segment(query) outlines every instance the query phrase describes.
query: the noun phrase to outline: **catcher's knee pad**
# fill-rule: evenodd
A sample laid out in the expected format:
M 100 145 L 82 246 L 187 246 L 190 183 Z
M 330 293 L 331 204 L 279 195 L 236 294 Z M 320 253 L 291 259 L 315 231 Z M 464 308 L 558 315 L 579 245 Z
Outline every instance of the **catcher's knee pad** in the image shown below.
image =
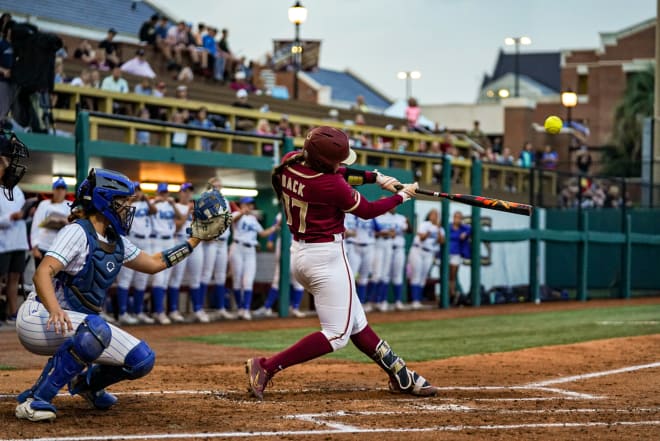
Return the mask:
M 110 344 L 112 334 L 109 326 L 99 315 L 88 315 L 78 327 L 72 339 L 73 349 L 78 357 L 86 363 L 90 363 L 97 359 Z
M 376 351 L 372 357 L 390 376 L 391 378 L 396 380 L 399 386 L 402 390 L 406 390 L 413 386 L 413 378 L 406 366 L 405 361 L 395 354 L 387 342 L 382 339 L 377 346 Z
M 155 354 L 146 342 L 142 341 L 127 354 L 123 368 L 127 375 L 127 379 L 133 380 L 147 375 L 152 369 L 155 363 Z

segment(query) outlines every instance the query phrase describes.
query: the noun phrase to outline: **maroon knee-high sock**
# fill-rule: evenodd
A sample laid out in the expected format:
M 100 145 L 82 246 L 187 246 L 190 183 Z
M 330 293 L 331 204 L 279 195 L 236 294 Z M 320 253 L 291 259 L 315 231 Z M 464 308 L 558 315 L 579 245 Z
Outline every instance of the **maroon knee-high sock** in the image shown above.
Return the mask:
M 358 333 L 351 336 L 351 340 L 358 349 L 365 354 L 370 358 L 372 358 L 376 352 L 376 349 L 381 340 L 378 336 L 372 329 L 368 324 L 363 330 Z
M 308 335 L 300 340 L 292 346 L 277 354 L 262 361 L 261 365 L 268 373 L 273 374 L 293 365 L 302 363 L 324 355 L 333 351 L 332 347 L 325 335 L 321 331 Z

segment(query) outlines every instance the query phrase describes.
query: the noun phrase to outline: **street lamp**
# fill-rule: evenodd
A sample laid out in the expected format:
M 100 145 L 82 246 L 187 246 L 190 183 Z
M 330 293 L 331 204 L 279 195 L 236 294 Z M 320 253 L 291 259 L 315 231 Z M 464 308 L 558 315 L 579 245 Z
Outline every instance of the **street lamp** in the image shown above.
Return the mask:
M 508 46 L 515 45 L 514 68 L 515 81 L 514 92 L 514 97 L 519 97 L 519 59 L 520 45 L 531 45 L 531 39 L 525 35 L 521 37 L 509 37 L 505 38 L 505 44 Z
M 295 25 L 295 40 L 291 50 L 294 62 L 294 99 L 298 99 L 299 95 L 298 80 L 298 74 L 300 70 L 302 51 L 302 46 L 300 40 L 300 25 L 306 21 L 307 17 L 307 9 L 302 5 L 300 1 L 296 1 L 296 3 L 288 9 L 288 20 Z
M 567 108 L 567 125 L 570 129 L 572 120 L 572 108 L 576 106 L 578 99 L 577 94 L 570 89 L 568 89 L 561 93 L 561 102 L 563 106 Z
M 406 99 L 409 99 L 412 95 L 412 80 L 415 80 L 421 78 L 421 73 L 418 71 L 400 71 L 397 75 L 398 79 L 406 80 Z

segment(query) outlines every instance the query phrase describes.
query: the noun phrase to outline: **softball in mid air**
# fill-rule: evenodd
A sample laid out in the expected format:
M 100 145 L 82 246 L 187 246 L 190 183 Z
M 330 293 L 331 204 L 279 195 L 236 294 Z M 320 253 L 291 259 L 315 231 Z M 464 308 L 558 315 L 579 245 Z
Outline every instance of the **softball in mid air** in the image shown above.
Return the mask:
M 563 120 L 557 116 L 551 115 L 553 116 L 548 116 L 545 120 L 544 125 L 545 131 L 550 134 L 556 134 L 560 132 L 563 126 Z

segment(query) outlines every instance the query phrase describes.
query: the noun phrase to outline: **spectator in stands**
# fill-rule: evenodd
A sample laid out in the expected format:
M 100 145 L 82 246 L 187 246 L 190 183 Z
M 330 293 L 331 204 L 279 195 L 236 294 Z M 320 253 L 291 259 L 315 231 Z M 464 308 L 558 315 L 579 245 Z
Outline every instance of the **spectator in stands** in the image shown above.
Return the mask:
M 620 194 L 620 188 L 616 185 L 610 185 L 609 189 L 608 189 L 604 204 L 605 208 L 621 208 L 623 205 L 623 199 Z
M 360 113 L 357 113 L 355 117 L 354 124 L 358 126 L 364 126 L 366 125 L 366 121 L 364 115 Z
M 218 44 L 216 41 L 217 29 L 212 27 L 207 27 L 207 33 L 202 36 L 202 47 L 208 52 L 209 60 L 209 66 L 213 66 L 213 78 L 218 81 L 224 81 L 225 60 L 218 48 Z
M 91 87 L 96 88 L 100 88 L 101 86 L 101 82 L 100 73 L 98 69 L 94 68 L 90 71 Z
M 157 40 L 156 27 L 158 23 L 159 18 L 159 14 L 154 14 L 148 20 L 143 23 L 139 31 L 138 36 L 141 43 L 145 43 L 157 48 Z
M 234 78 L 230 85 L 230 88 L 237 91 L 243 89 L 249 92 L 254 92 L 254 88 L 247 80 L 244 72 L 239 71 L 235 73 Z
M 134 93 L 142 95 L 150 96 L 153 95 L 153 90 L 151 82 L 152 81 L 148 78 L 143 78 L 141 82 L 135 86 L 134 91 Z
M 180 82 L 184 82 L 189 83 L 193 81 L 194 79 L 194 74 L 192 69 L 188 66 L 183 66 L 179 71 L 176 76 L 176 80 Z
M 88 64 L 93 65 L 98 65 L 98 61 L 96 52 L 88 40 L 82 40 L 74 52 L 74 58 L 79 59 Z
M 490 145 L 488 138 L 485 133 L 481 130 L 480 125 L 480 121 L 476 120 L 473 123 L 473 128 L 466 134 L 473 140 L 484 148 Z
M 143 48 L 137 49 L 135 57 L 127 61 L 120 66 L 122 71 L 132 75 L 150 78 L 152 79 L 156 77 L 155 73 L 148 62 L 145 58 L 145 52 Z
M 166 41 L 168 31 L 170 27 L 169 21 L 167 17 L 161 16 L 159 21 L 155 27 L 156 46 L 163 54 L 168 61 L 172 60 L 172 56 L 171 51 Z
M 105 39 L 99 43 L 99 48 L 102 49 L 97 55 L 101 68 L 107 67 L 112 68 L 119 66 L 121 64 L 119 54 L 119 49 L 117 44 L 113 41 L 117 33 L 117 32 L 114 28 L 110 28 Z
M 0 123 L 5 119 L 10 109 L 11 104 L 13 100 L 13 90 L 11 80 L 11 72 L 13 65 L 13 48 L 11 42 L 11 25 L 9 20 L 5 22 L 0 22 L 2 26 L 0 37 Z M 11 19 L 11 15 L 4 13 L 2 17 L 5 21 L 7 16 Z
M 485 162 L 497 162 L 497 159 L 495 154 L 492 149 L 492 147 L 487 147 L 485 150 L 483 155 L 481 159 Z
M 495 137 L 492 144 L 492 151 L 497 155 L 501 154 L 503 150 L 502 141 L 501 137 Z
M 521 152 L 519 156 L 518 165 L 524 168 L 530 168 L 534 166 L 534 153 L 532 143 L 528 141 L 526 141 Z
M 85 68 L 80 73 L 80 75 L 72 79 L 70 83 L 71 86 L 84 87 L 92 87 L 91 80 L 91 74 L 90 70 Z
M 208 118 L 208 109 L 205 107 L 201 107 L 197 112 L 194 119 L 193 117 L 188 124 L 194 127 L 198 127 L 208 129 L 214 129 L 215 125 Z M 213 150 L 213 145 L 212 141 L 207 138 L 201 137 L 201 143 L 202 151 L 206 151 L 208 152 Z
M 590 154 L 586 145 L 582 144 L 577 151 L 576 164 L 578 169 L 581 174 L 589 174 L 589 171 L 592 164 L 592 158 Z
M 272 136 L 276 134 L 267 119 L 262 118 L 258 120 L 256 127 L 255 133 L 259 135 L 265 135 Z M 262 147 L 262 152 L 263 156 L 273 156 L 274 152 L 274 148 L 273 144 L 264 144 Z
M 150 145 L 150 132 L 145 130 L 136 130 L 136 144 L 141 145 Z M 145 107 L 141 107 L 138 111 L 136 117 L 146 120 L 150 120 L 151 116 L 150 115 L 150 111 Z
M 416 129 L 419 117 L 421 114 L 421 110 L 415 98 L 409 98 L 407 103 L 407 107 L 405 111 L 405 116 L 408 123 L 408 129 L 415 131 Z
M 152 93 L 154 97 L 156 97 L 161 98 L 166 96 L 167 90 L 166 83 L 162 81 L 160 81 L 155 88 Z
M 248 95 L 249 95 L 246 89 L 239 89 L 236 93 L 236 100 L 232 104 L 233 107 L 249 109 L 253 109 L 254 107 L 253 105 L 248 102 Z
M 187 100 L 188 98 L 188 89 L 186 85 L 181 84 L 177 86 L 175 98 L 183 100 Z
M 63 67 L 63 60 L 60 58 L 55 58 L 54 77 L 54 84 L 61 84 L 65 82 L 65 79 Z
M 218 47 L 222 56 L 224 57 L 225 61 L 225 70 L 224 79 L 231 79 L 233 78 L 236 67 L 237 60 L 232 53 L 229 47 L 228 38 L 228 29 L 224 28 L 221 32 L 221 37 L 218 43 Z
M 364 96 L 360 95 L 356 95 L 356 102 L 351 106 L 351 110 L 364 114 L 369 112 L 369 108 L 366 104 Z
M 499 163 L 503 165 L 513 165 L 514 163 L 514 158 L 509 147 L 505 147 L 502 152 L 502 155 L 499 156 L 498 164 Z
M 172 133 L 171 138 L 171 146 L 177 148 L 187 148 L 187 139 L 188 135 L 185 131 L 181 131 L 177 130 Z M 174 124 L 186 124 L 185 117 L 182 111 L 174 110 L 171 115 L 170 122 Z
M 287 115 L 282 115 L 278 124 L 275 129 L 275 133 L 279 136 L 289 136 L 287 137 L 293 136 L 293 132 Z
M 558 155 L 556 151 L 554 151 L 550 145 L 546 145 L 543 153 L 541 157 L 541 164 L 542 168 L 550 170 L 556 170 L 558 163 Z
M 441 136 L 440 147 L 443 154 L 444 154 L 455 149 L 454 142 L 454 135 L 444 126 L 441 132 Z
M 122 71 L 120 67 L 114 67 L 111 75 L 106 76 L 103 80 L 101 84 L 101 89 L 107 91 L 123 93 L 128 93 L 130 90 L 127 82 L 122 76 Z
M 189 32 L 188 27 L 184 21 L 180 21 L 176 26 L 171 26 L 167 32 L 166 42 L 170 49 L 170 53 L 173 53 L 176 66 L 172 66 L 171 59 L 169 64 L 168 69 L 183 66 L 182 52 L 187 52 L 194 65 L 198 65 L 200 61 L 199 54 L 195 45 Z

